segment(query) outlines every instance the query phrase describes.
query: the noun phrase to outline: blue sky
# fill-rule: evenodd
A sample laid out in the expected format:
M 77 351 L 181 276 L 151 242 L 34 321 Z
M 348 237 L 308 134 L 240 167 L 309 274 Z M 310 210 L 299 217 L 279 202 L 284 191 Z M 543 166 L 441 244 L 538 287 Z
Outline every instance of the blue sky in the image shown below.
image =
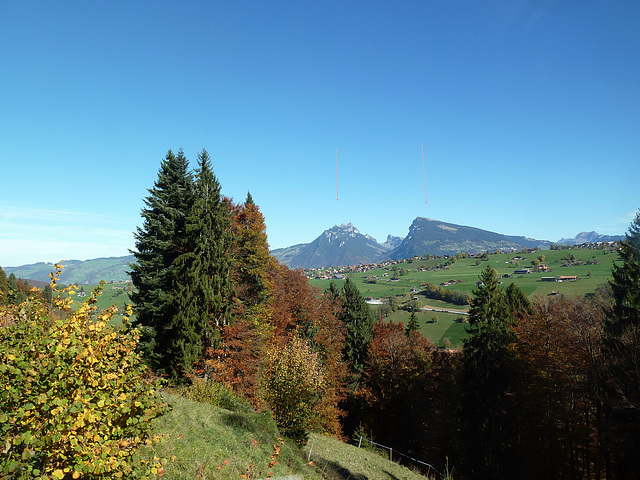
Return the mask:
M 167 150 L 182 147 L 194 166 L 197 152 L 207 148 L 224 193 L 241 202 L 249 190 L 265 216 L 271 248 L 309 242 L 330 226 L 348 222 L 383 242 L 388 234 L 404 236 L 414 218 L 421 216 L 505 233 L 555 241 L 585 231 L 622 235 L 640 206 L 640 3 L 635 1 L 488 1 L 324 2 L 177 1 L 131 2 L 0 2 L 0 266 L 14 266 L 38 262 L 126 255 L 134 245 L 132 232 L 141 224 L 140 210 Z M 428 204 L 425 200 L 421 143 L 424 147 Z M 336 201 L 336 149 L 338 156 L 338 193 Z

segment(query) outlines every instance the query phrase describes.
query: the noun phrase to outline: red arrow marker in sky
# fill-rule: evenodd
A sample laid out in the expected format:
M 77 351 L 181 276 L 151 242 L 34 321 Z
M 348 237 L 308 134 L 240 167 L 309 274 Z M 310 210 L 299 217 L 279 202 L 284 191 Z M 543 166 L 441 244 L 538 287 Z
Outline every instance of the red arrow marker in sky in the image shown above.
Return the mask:
M 424 157 L 424 153 L 423 144 L 421 143 L 422 154 L 423 170 L 424 179 L 425 195 L 425 203 L 429 203 L 427 201 L 427 197 L 426 178 L 426 173 Z

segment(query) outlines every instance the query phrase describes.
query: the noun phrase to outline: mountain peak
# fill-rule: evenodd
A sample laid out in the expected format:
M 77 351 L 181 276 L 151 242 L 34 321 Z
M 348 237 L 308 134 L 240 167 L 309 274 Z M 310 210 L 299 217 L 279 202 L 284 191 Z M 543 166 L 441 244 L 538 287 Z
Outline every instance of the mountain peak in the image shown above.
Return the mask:
M 345 238 L 352 237 L 356 237 L 362 235 L 356 227 L 352 223 L 344 224 L 339 225 L 334 225 L 331 229 L 325 230 L 321 236 L 324 236 L 329 243 L 334 242 L 337 240 L 344 241 Z
M 557 243 L 562 244 L 567 244 L 572 245 L 584 243 L 592 243 L 606 241 L 613 241 L 620 240 L 624 239 L 624 235 L 615 235 L 613 236 L 600 234 L 594 230 L 590 232 L 581 232 L 573 238 L 564 238 L 560 239 Z
M 389 250 L 386 246 L 381 245 L 371 236 L 362 234 L 352 223 L 343 223 L 326 230 L 311 243 L 297 246 L 289 249 L 280 249 L 272 252 L 276 258 L 294 268 L 323 267 L 346 265 L 354 265 L 376 261 Z
M 460 252 L 477 253 L 489 250 L 493 251 L 499 249 L 507 251 L 533 247 L 548 248 L 549 242 L 510 236 L 484 230 L 474 227 L 459 225 L 423 217 L 417 217 L 413 222 L 406 237 L 398 247 L 388 254 L 385 258 L 403 259 L 426 254 L 437 255 L 450 255 Z

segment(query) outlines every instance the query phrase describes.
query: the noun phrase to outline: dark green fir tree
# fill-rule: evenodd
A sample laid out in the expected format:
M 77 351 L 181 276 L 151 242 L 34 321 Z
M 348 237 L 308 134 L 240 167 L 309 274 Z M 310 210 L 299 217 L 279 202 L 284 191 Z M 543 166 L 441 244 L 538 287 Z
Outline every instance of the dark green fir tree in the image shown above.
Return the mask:
M 350 436 L 361 424 L 367 411 L 368 406 L 362 395 L 357 395 L 358 387 L 362 380 L 362 376 L 366 365 L 368 348 L 373 338 L 373 314 L 355 284 L 347 277 L 340 297 L 341 305 L 337 312 L 338 318 L 344 323 L 345 338 L 342 353 L 343 358 L 347 365 L 348 372 L 347 383 L 347 397 L 342 404 L 341 408 L 348 413 L 343 422 L 345 433 Z M 330 288 L 329 294 L 334 295 L 336 291 Z
M 204 149 L 198 156 L 198 168 L 196 176 L 196 197 L 186 222 L 187 241 L 186 250 L 176 261 L 176 273 L 174 279 L 174 290 L 177 290 L 175 313 L 172 323 L 172 343 L 170 347 L 170 375 L 177 380 L 192 369 L 193 363 L 202 358 L 207 348 L 218 347 L 219 329 L 231 321 L 233 286 L 230 278 L 232 237 L 229 211 L 221 194 L 221 187 L 213 172 L 208 153 Z
M 505 299 L 510 312 L 515 316 L 524 312 L 531 313 L 531 303 L 526 295 L 515 283 L 511 283 L 504 291 Z
M 466 468 L 469 478 L 482 479 L 514 478 L 513 473 L 517 465 L 516 457 L 514 453 L 515 443 L 510 436 L 516 437 L 516 416 L 510 393 L 513 385 L 515 368 L 515 357 L 510 346 L 516 339 L 510 327 L 514 321 L 510 300 L 500 288 L 498 273 L 488 265 L 480 275 L 480 283 L 474 294 L 468 318 L 471 326 L 466 330 L 470 335 L 464 343 L 462 362 L 462 429 L 466 452 Z M 515 305 L 520 297 L 514 289 L 510 293 Z
M 157 179 L 144 200 L 145 206 L 141 213 L 143 223 L 135 233 L 135 250 L 131 250 L 135 258 L 135 263 L 130 264 L 131 270 L 130 274 L 134 288 L 130 295 L 135 307 L 135 325 L 142 328 L 141 347 L 148 363 L 163 372 L 169 365 L 169 347 L 175 334 L 172 330 L 172 324 L 176 311 L 175 260 L 186 252 L 187 237 L 186 220 L 194 200 L 194 181 L 186 158 L 181 149 L 176 156 L 170 149 L 159 170 Z
M 609 466 L 611 478 L 620 479 L 638 478 L 638 468 L 637 454 L 640 443 L 640 212 L 638 212 L 630 226 L 629 230 L 619 252 L 622 259 L 622 264 L 614 264 L 610 283 L 613 296 L 613 304 L 605 330 L 605 357 L 607 361 L 606 382 L 606 402 L 609 424 L 605 443 L 609 454 Z
M 417 319 L 417 315 L 415 310 L 412 310 L 409 322 L 406 327 L 405 330 L 405 334 L 409 337 L 410 337 L 412 332 L 417 331 L 418 331 L 419 327 L 419 324 Z
M 346 329 L 346 333 L 343 354 L 351 372 L 358 376 L 363 372 L 366 363 L 368 347 L 373 337 L 373 316 L 368 305 L 365 301 L 354 282 L 347 277 L 342 294 L 342 311 L 340 315 L 341 320 L 345 323 Z
M 19 305 L 25 301 L 27 297 L 25 291 L 29 288 L 25 288 L 26 286 L 23 280 L 18 280 L 13 272 L 9 276 L 7 280 L 7 303 L 14 305 Z M 22 289 L 20 284 L 20 283 L 22 283 Z
M 2 305 L 6 304 L 7 299 L 8 295 L 8 280 L 5 272 L 0 266 L 0 305 Z

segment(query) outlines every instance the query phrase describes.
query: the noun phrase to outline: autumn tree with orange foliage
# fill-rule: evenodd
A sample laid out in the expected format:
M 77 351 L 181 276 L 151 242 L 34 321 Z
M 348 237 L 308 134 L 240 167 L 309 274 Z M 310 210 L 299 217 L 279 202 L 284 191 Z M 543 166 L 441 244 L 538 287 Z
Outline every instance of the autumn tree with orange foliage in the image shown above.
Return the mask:
M 346 367 L 341 360 L 341 349 L 344 342 L 344 324 L 334 315 L 339 309 L 339 301 L 329 295 L 323 295 L 319 289 L 310 286 L 305 276 L 300 272 L 278 264 L 273 259 L 264 262 L 265 274 L 269 279 L 269 298 L 263 304 L 238 301 L 236 322 L 221 328 L 221 342 L 218 349 L 209 351 L 201 363 L 199 374 L 228 385 L 238 394 L 244 397 L 257 407 L 261 407 L 261 396 L 257 395 L 260 370 L 265 366 L 264 361 L 267 351 L 282 351 L 297 338 L 303 339 L 318 357 L 323 373 L 323 394 L 314 407 L 314 414 L 310 418 L 310 425 L 313 429 L 338 437 L 342 435 L 340 420 L 344 414 L 338 406 L 345 396 Z M 236 289 L 240 296 L 252 291 L 252 287 L 245 288 L 241 286 Z M 240 279 L 249 269 L 235 272 Z M 247 296 L 250 301 L 258 296 Z M 257 276 L 243 276 L 250 279 Z
M 233 250 L 235 265 L 232 275 L 236 290 L 236 303 L 234 310 L 235 316 L 250 317 L 256 322 L 264 324 L 268 322 L 271 312 L 270 297 L 273 287 L 272 272 L 276 267 L 277 261 L 270 255 L 264 218 L 258 207 L 249 192 L 244 204 L 235 205 L 229 201 L 228 203 L 232 218 L 232 231 L 234 239 Z
M 220 342 L 216 349 L 208 349 L 196 372 L 200 376 L 211 378 L 232 388 L 235 393 L 251 401 L 257 407 L 260 403 L 256 394 L 257 376 L 268 340 L 272 335 L 271 321 L 272 307 L 273 273 L 276 269 L 277 261 L 269 254 L 264 217 L 249 193 L 244 204 L 234 204 L 231 199 L 225 198 L 225 203 L 231 218 L 233 268 L 231 274 L 235 292 L 232 315 L 235 321 L 220 327 Z
M 256 392 L 258 376 L 267 343 L 266 338 L 251 320 L 244 318 L 239 318 L 233 323 L 221 328 L 219 348 L 212 350 L 208 350 L 196 370 L 197 375 L 223 384 L 229 387 L 238 395 L 248 400 L 256 407 L 261 406 Z
M 325 372 L 326 385 L 324 394 L 317 406 L 318 413 L 316 429 L 340 437 L 342 433 L 340 422 L 343 413 L 339 405 L 347 395 L 345 385 L 347 373 L 346 367 L 342 360 L 341 351 L 345 336 L 345 325 L 336 315 L 340 310 L 340 299 L 329 294 L 322 294 L 318 288 L 312 287 L 301 271 L 292 270 L 280 264 L 274 273 L 274 280 L 272 322 L 273 334 L 271 343 L 282 348 L 291 338 L 298 337 L 306 339 L 314 352 L 318 354 Z

